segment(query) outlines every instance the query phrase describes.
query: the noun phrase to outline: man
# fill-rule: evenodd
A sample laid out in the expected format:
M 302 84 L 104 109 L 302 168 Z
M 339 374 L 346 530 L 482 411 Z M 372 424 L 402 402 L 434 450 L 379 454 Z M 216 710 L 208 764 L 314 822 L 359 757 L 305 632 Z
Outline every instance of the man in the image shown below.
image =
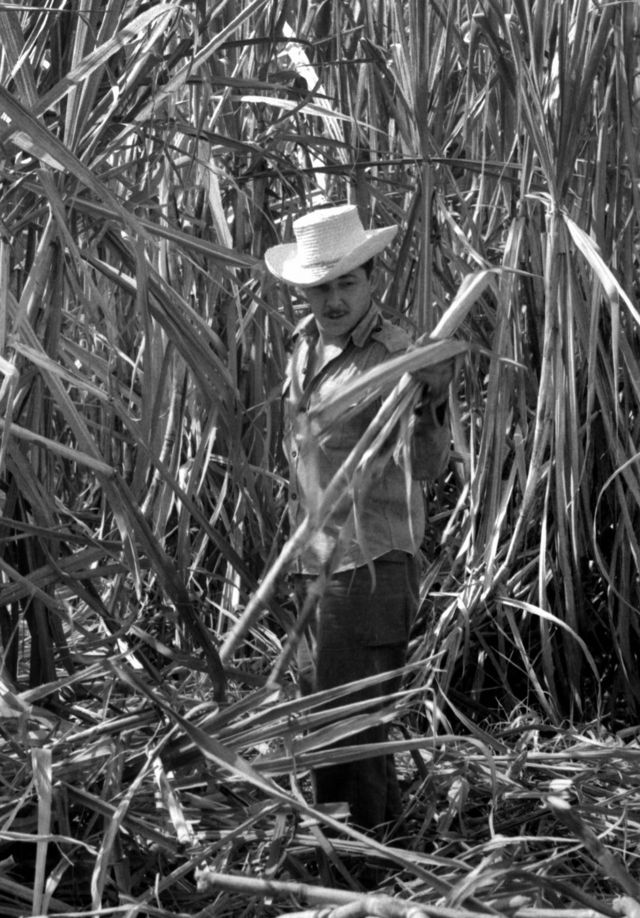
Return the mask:
M 331 480 L 375 416 L 380 400 L 336 421 L 318 443 L 305 416 L 362 373 L 405 351 L 412 344 L 407 333 L 383 318 L 373 298 L 373 259 L 389 245 L 398 230 L 395 226 L 365 232 L 355 205 L 317 209 L 293 222 L 296 242 L 273 247 L 264 254 L 267 267 L 276 278 L 299 289 L 310 308 L 310 315 L 298 325 L 284 388 L 284 446 L 290 468 L 290 517 L 296 527 Z M 306 640 L 301 642 L 298 656 L 300 688 L 306 694 L 398 669 L 404 662 L 411 623 L 417 607 L 418 579 L 417 555 L 425 525 L 423 489 L 415 479 L 408 490 L 401 452 L 390 450 L 373 477 L 337 504 L 331 517 L 303 551 L 298 561 L 297 591 L 299 603 L 323 575 L 328 583 L 319 597 Z M 401 813 L 400 795 L 392 756 L 380 756 L 314 770 L 316 804 L 347 800 L 354 825 L 378 834 Z M 448 389 L 454 372 L 449 361 L 416 374 L 424 388 L 413 422 L 411 451 L 422 477 L 437 477 L 443 470 L 449 454 Z M 378 743 L 386 741 L 386 726 L 361 730 L 349 743 Z M 348 699 L 385 697 L 395 686 L 388 678 Z

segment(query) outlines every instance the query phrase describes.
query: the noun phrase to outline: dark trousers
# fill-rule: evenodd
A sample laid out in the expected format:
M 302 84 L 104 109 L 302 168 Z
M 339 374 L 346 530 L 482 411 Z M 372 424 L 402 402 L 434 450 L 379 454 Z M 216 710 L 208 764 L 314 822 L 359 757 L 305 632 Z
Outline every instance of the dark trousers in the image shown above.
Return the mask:
M 416 559 L 402 552 L 393 552 L 373 562 L 373 581 L 371 568 L 365 566 L 334 574 L 311 615 L 305 634 L 298 647 L 299 685 L 304 695 L 396 669 L 404 664 L 410 627 L 417 607 L 418 579 Z M 378 756 L 315 769 L 313 776 L 316 804 L 345 801 L 349 803 L 352 823 L 361 829 L 370 830 L 396 819 L 401 814 L 401 801 L 393 756 Z M 386 696 L 398 688 L 399 680 L 381 677 L 374 685 L 352 694 L 338 704 L 377 697 L 383 702 Z M 337 745 L 381 743 L 387 739 L 387 726 L 383 724 L 366 729 Z M 300 576 L 296 585 L 298 604 L 303 599 L 310 580 Z

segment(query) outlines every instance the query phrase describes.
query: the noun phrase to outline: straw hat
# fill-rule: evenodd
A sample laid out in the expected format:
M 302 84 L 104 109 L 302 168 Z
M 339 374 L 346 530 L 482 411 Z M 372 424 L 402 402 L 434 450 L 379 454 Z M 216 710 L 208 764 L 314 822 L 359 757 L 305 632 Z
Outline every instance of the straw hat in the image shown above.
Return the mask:
M 379 229 L 365 231 L 359 217 L 357 207 L 352 204 L 318 209 L 297 219 L 292 223 L 297 242 L 277 245 L 267 250 L 264 257 L 268 270 L 282 281 L 302 287 L 318 285 L 347 273 L 366 262 L 389 245 L 399 229 L 396 225 Z

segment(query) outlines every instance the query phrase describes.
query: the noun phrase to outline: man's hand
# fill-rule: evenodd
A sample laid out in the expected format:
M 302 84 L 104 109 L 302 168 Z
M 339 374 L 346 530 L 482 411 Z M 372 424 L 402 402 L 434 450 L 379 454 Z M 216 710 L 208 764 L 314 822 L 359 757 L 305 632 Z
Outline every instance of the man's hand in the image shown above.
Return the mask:
M 457 362 L 453 358 L 449 360 L 440 362 L 432 366 L 415 370 L 412 374 L 413 378 L 423 386 L 422 401 L 437 405 L 447 397 L 449 387 L 454 377 Z

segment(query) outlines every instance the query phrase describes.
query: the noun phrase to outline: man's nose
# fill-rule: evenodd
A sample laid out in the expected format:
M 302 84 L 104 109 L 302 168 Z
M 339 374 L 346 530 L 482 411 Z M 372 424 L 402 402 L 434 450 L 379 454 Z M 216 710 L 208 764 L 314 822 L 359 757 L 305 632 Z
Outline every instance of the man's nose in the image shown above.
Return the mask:
M 326 299 L 327 305 L 333 305 L 337 304 L 340 300 L 340 291 L 338 285 L 333 284 L 329 284 L 326 295 Z

